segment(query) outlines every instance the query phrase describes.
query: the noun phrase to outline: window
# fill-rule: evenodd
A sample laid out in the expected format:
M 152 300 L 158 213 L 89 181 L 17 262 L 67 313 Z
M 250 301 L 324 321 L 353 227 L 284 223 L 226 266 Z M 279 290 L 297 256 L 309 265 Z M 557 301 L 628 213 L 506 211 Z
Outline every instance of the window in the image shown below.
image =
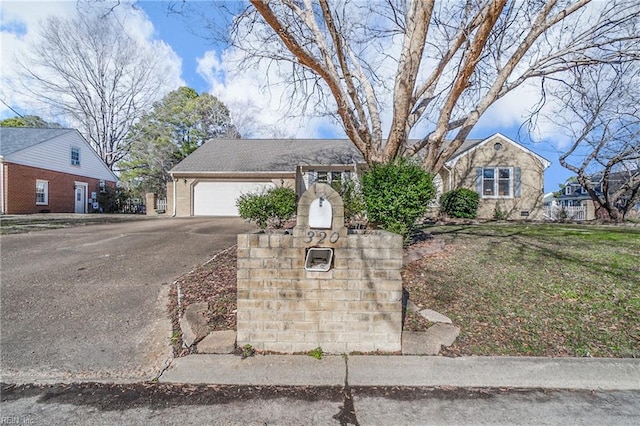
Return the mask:
M 351 172 L 347 170 L 340 171 L 336 171 L 308 170 L 308 184 L 310 185 L 316 182 L 331 184 L 335 182 L 339 184 L 343 181 L 351 180 Z
M 507 168 L 498 168 L 498 196 L 505 197 L 511 197 L 511 169 Z
M 40 180 L 36 180 L 36 205 L 48 205 L 48 181 Z
M 482 180 L 481 185 L 481 193 L 482 197 L 513 197 L 513 172 L 512 168 L 504 167 L 486 167 L 482 169 L 481 176 Z
M 483 196 L 495 196 L 495 169 L 491 168 L 483 168 L 483 190 L 482 192 Z
M 78 166 L 80 165 L 80 148 L 71 148 L 71 165 Z

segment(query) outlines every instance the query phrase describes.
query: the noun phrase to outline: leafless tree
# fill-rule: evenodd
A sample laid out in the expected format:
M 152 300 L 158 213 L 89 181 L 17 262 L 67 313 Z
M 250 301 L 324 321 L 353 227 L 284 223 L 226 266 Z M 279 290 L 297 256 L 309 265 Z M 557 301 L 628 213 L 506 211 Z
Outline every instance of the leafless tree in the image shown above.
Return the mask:
M 21 72 L 16 85 L 18 89 L 67 117 L 72 125 L 76 126 L 110 168 L 127 154 L 129 147 L 126 137 L 130 127 L 151 105 L 158 97 L 164 76 L 157 59 L 146 49 L 129 36 L 113 14 L 98 14 L 84 11 L 74 18 L 49 17 L 41 23 L 41 35 L 38 41 L 17 60 Z
M 607 220 L 621 220 L 640 199 L 640 107 L 638 103 L 640 96 L 640 60 L 630 63 L 602 65 L 572 70 L 569 77 L 557 84 L 550 96 L 556 97 L 558 108 L 549 118 L 566 130 L 567 136 L 573 141 L 560 158 L 560 164 L 576 174 L 578 182 L 587 190 L 596 207 L 596 213 L 599 218 Z
M 593 3 L 589 0 L 528 0 L 508 2 L 504 0 L 457 1 L 417 0 L 389 0 L 376 2 L 316 0 L 250 0 L 251 5 L 236 16 L 231 33 L 234 45 L 246 53 L 246 62 L 263 61 L 278 65 L 297 102 L 293 107 L 336 116 L 346 133 L 368 162 L 378 162 L 423 151 L 425 169 L 437 172 L 463 142 L 484 113 L 498 100 L 518 87 L 533 82 L 539 84 L 543 77 L 561 74 L 573 69 L 599 63 L 622 63 L 638 57 L 640 4 L 635 0 L 616 0 Z

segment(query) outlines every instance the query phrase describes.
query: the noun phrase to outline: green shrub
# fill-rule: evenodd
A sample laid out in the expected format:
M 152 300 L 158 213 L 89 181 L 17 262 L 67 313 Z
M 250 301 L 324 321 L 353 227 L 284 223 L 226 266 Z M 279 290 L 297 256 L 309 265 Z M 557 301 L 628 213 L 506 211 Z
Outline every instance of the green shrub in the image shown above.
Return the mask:
M 479 199 L 479 194 L 472 190 L 465 188 L 460 188 L 442 194 L 440 201 L 440 207 L 441 211 L 451 217 L 460 218 L 475 218 L 477 214 Z
M 507 211 L 502 209 L 499 203 L 496 203 L 496 205 L 494 211 L 494 219 L 499 220 L 506 220 L 508 216 L 508 212 Z
M 345 225 L 348 227 L 354 227 L 366 224 L 366 205 L 361 190 L 356 185 L 354 180 L 346 180 L 344 181 L 335 181 L 331 183 L 332 188 L 339 193 L 343 201 Z
M 250 221 L 254 221 L 262 229 L 271 226 L 275 228 L 282 228 L 285 222 L 293 217 L 296 211 L 296 204 L 297 198 L 294 190 L 283 187 L 272 188 L 262 193 L 252 193 L 242 194 L 236 202 L 241 217 Z
M 374 164 L 362 177 L 362 190 L 366 206 L 368 219 L 373 223 L 388 231 L 403 235 L 405 239 L 409 237 L 417 219 L 423 216 L 429 203 L 435 195 L 435 189 L 432 182 L 433 176 L 425 171 L 419 164 L 404 158 L 399 158 L 392 162 L 384 164 Z

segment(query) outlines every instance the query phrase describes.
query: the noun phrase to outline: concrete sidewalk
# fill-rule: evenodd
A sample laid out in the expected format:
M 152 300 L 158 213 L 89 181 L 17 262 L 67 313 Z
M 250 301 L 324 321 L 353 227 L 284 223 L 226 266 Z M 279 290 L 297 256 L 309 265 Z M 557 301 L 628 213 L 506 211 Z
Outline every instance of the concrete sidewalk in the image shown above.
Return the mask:
M 640 390 L 640 359 L 578 358 L 497 357 L 466 357 L 456 358 L 421 356 L 349 356 L 347 360 L 341 356 L 325 356 L 320 360 L 304 355 L 276 355 L 258 356 L 245 359 L 231 355 L 191 355 L 174 359 L 172 365 L 159 378 L 159 382 L 178 383 L 201 383 L 243 385 L 321 386 L 344 385 L 348 366 L 348 382 L 350 386 L 423 386 L 488 387 L 617 390 Z

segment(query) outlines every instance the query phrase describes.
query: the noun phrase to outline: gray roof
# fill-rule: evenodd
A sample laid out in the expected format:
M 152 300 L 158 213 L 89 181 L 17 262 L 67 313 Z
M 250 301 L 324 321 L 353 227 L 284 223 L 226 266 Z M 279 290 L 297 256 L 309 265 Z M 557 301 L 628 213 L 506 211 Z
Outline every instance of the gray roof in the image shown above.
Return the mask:
M 454 153 L 450 158 L 454 158 L 463 153 L 473 148 L 481 143 L 487 139 L 466 139 L 462 144 Z
M 335 165 L 361 163 L 365 160 L 350 140 L 344 139 L 213 139 L 208 141 L 173 168 L 170 172 L 295 172 L 297 165 Z
M 74 132 L 74 129 L 54 128 L 35 128 L 13 127 L 0 127 L 0 155 L 6 156 L 30 147 L 42 143 L 60 136 L 69 132 Z

